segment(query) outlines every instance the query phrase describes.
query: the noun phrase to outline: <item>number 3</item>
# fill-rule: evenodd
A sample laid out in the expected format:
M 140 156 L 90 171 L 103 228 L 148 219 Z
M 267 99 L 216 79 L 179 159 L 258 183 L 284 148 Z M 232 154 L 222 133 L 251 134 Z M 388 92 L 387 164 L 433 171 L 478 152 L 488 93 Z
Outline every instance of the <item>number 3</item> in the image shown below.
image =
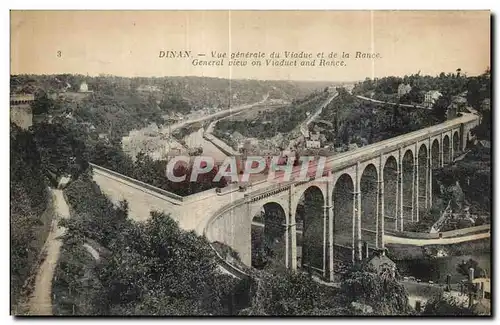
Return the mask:
M 61 57 L 62 56 L 62 52 L 61 51 L 57 51 L 57 57 Z

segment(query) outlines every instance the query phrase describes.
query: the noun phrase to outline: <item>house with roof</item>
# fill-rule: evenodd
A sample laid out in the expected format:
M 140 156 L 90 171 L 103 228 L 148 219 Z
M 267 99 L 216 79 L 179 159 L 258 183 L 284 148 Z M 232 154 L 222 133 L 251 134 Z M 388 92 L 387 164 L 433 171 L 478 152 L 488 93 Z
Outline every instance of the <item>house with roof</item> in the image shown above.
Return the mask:
M 93 91 L 91 90 L 89 90 L 88 83 L 87 85 L 86 81 L 84 81 L 80 84 L 79 93 L 93 93 Z
M 434 104 L 442 95 L 439 91 L 435 90 L 431 90 L 431 91 L 426 92 L 424 96 L 424 106 L 428 107 L 432 107 Z

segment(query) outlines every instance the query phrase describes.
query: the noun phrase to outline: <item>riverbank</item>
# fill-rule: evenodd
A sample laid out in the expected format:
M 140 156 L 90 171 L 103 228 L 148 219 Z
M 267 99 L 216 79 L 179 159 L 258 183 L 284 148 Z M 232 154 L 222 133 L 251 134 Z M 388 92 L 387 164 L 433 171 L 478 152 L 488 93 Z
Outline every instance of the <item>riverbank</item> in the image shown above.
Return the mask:
M 452 245 L 431 245 L 423 247 L 410 246 L 406 245 L 390 245 L 388 255 L 396 264 L 401 275 L 419 279 L 423 282 L 433 281 L 435 283 L 445 283 L 447 275 L 451 275 L 451 283 L 458 283 L 466 277 L 457 270 L 457 265 L 465 261 L 472 259 L 478 262 L 478 266 L 485 270 L 488 275 L 491 271 L 491 248 L 489 239 L 483 239 L 465 243 L 460 243 Z
M 466 278 L 466 276 L 457 270 L 457 266 L 464 261 L 471 259 L 475 260 L 480 268 L 484 270 L 487 274 L 491 274 L 491 257 L 489 253 L 483 253 L 481 254 L 472 254 L 434 258 L 425 258 L 418 260 L 403 260 L 395 261 L 399 271 L 402 276 L 413 277 L 419 279 L 423 282 L 434 281 L 432 282 L 442 284 L 446 283 L 447 275 L 450 275 L 451 284 L 455 284 Z
M 484 239 L 473 240 L 473 241 L 457 243 L 452 245 L 431 245 L 419 246 L 400 244 L 386 244 L 386 248 L 388 249 L 388 256 L 393 260 L 414 260 L 431 257 L 444 256 L 455 256 L 471 254 L 486 253 L 490 253 L 491 249 L 491 238 L 482 238 Z

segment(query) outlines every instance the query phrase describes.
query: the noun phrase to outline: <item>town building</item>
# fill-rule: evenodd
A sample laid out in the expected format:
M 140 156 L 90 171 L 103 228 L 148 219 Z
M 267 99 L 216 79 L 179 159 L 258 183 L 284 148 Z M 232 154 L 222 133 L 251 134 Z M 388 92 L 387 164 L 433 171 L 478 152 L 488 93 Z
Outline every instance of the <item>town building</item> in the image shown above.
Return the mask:
M 439 91 L 435 90 L 431 90 L 431 91 L 426 92 L 424 98 L 424 106 L 429 107 L 433 106 L 434 104 L 442 95 Z
M 398 97 L 401 97 L 406 94 L 410 92 L 412 88 L 409 84 L 399 84 L 398 89 Z
M 141 85 L 135 89 L 137 90 L 135 91 L 139 92 L 148 93 L 159 92 L 161 91 L 159 87 L 158 86 L 146 85 Z
M 89 90 L 88 85 L 84 80 L 80 85 L 79 92 L 82 93 L 91 93 L 94 91 Z
M 321 147 L 321 145 L 320 141 L 316 140 L 307 140 L 306 143 L 306 148 L 308 148 L 317 149 Z
M 320 139 L 320 134 L 321 136 L 320 132 L 311 132 L 310 135 L 310 140 L 315 141 L 319 141 Z

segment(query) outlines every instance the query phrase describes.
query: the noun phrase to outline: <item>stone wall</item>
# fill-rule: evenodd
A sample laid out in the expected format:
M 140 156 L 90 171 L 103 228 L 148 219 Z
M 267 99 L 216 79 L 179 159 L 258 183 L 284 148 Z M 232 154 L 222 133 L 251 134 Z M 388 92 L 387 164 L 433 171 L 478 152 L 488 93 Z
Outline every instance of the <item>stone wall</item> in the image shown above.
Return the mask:
M 28 129 L 33 123 L 33 119 L 31 106 L 27 104 L 23 104 L 25 105 L 19 105 L 11 106 L 10 111 L 10 119 L 12 123 L 14 123 L 20 127 L 24 129 Z

